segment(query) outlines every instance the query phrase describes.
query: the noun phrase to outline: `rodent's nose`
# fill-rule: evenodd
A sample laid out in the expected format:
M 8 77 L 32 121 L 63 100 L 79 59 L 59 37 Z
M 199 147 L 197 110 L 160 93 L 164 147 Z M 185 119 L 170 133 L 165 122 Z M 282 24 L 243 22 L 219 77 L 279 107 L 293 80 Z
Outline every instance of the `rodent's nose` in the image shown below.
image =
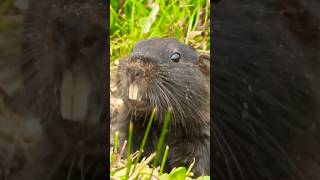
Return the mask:
M 129 68 L 128 71 L 128 77 L 130 82 L 132 82 L 138 80 L 142 77 L 143 73 L 142 69 L 138 68 Z

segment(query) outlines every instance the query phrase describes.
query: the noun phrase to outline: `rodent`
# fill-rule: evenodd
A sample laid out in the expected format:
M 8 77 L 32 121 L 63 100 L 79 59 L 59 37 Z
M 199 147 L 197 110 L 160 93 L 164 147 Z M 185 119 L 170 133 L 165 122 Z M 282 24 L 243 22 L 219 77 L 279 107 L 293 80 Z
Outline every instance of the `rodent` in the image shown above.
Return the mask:
M 320 6 L 319 0 L 307 2 L 300 0 L 291 1 L 287 0 L 281 1 L 272 0 L 268 1 L 258 0 L 253 2 L 237 0 L 236 1 L 224 0 L 212 5 L 214 18 L 213 37 L 213 64 L 214 70 L 212 74 L 213 86 L 213 106 L 212 111 L 214 118 L 212 122 L 212 144 L 214 148 L 211 155 L 213 159 L 212 179 L 223 180 L 270 180 L 274 179 L 289 180 L 320 180 L 320 119 L 319 115 L 320 105 L 320 75 L 319 70 L 320 64 L 319 57 L 320 33 L 317 21 L 320 16 L 319 10 Z
M 120 142 L 123 142 L 127 137 L 128 125 L 131 120 L 133 123 L 133 147 L 132 152 L 139 150 L 151 112 L 155 108 L 156 112 L 155 116 L 143 155 L 147 156 L 151 153 L 155 152 L 156 145 L 159 139 L 162 125 L 166 111 L 171 107 L 172 118 L 165 142 L 169 147 L 169 155 L 166 164 L 167 171 L 175 167 L 182 166 L 189 167 L 195 157 L 195 164 L 192 171 L 196 176 L 204 174 L 209 175 L 210 159 L 210 95 L 209 72 L 210 63 L 208 55 L 200 55 L 191 47 L 180 42 L 173 38 L 154 38 L 138 42 L 133 49 L 130 55 L 120 62 L 117 72 L 117 85 L 119 96 L 124 101 L 124 106 L 116 120 L 115 131 L 119 131 Z
M 106 108 L 107 80 L 105 76 L 107 72 L 106 44 L 108 40 L 107 33 L 107 22 L 106 18 L 107 2 L 102 0 L 45 0 L 41 1 L 31 0 L 25 18 L 22 45 L 22 57 L 19 62 L 22 76 L 22 88 L 9 100 L 11 109 L 24 118 L 38 119 L 42 126 L 45 136 L 43 141 L 37 144 L 33 151 L 25 152 L 31 155 L 22 170 L 12 175 L 11 179 L 41 180 L 46 179 L 80 179 L 101 178 L 106 176 L 105 169 L 106 159 L 105 150 L 107 140 L 106 135 L 107 131 Z

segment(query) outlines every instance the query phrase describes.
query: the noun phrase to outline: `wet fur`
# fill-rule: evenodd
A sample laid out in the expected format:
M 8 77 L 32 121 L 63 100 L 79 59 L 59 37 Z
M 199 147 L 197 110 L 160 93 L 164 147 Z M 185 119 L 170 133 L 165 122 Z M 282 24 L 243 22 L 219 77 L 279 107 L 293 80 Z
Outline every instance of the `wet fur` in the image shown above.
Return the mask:
M 319 112 L 320 108 L 319 89 L 320 78 L 319 69 L 320 65 L 319 56 L 320 35 L 317 23 L 320 17 L 319 11 L 314 10 L 320 8 L 319 2 L 315 1 L 306 2 L 298 0 L 288 1 L 239 1 L 224 0 L 212 6 L 214 19 L 213 40 L 214 44 L 213 81 L 213 112 L 214 120 L 212 125 L 213 161 L 213 179 L 222 180 L 273 180 L 277 179 L 286 180 L 316 180 L 320 178 L 320 121 Z

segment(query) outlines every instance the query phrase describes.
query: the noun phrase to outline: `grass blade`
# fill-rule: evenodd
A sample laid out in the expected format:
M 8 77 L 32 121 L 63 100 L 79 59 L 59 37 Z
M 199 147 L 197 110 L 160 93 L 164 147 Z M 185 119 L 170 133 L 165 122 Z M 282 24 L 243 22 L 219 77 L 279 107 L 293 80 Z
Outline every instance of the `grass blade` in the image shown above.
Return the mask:
M 149 120 L 145 134 L 143 138 L 142 144 L 141 144 L 138 157 L 136 158 L 134 163 L 135 163 L 133 170 L 134 171 L 136 167 L 139 160 L 140 160 L 142 153 L 143 150 L 147 141 L 148 135 L 153 121 L 155 114 L 156 109 L 154 109 Z
M 132 144 L 132 140 L 133 128 L 133 124 L 130 120 L 129 131 L 128 145 L 127 154 L 127 168 L 126 175 L 126 179 L 128 179 L 131 167 L 132 161 L 131 156 L 130 158 L 130 153 Z
M 162 128 L 161 134 L 157 145 L 156 152 L 156 156 L 153 163 L 153 166 L 156 167 L 159 162 L 160 157 L 161 155 L 161 151 L 162 151 L 165 138 L 165 136 L 168 130 L 168 126 L 169 122 L 171 119 L 171 109 L 169 109 L 166 113 L 163 127 Z
M 166 146 L 166 147 L 162 161 L 160 168 L 159 175 L 161 175 L 163 171 L 165 163 L 166 162 L 169 150 L 169 146 Z

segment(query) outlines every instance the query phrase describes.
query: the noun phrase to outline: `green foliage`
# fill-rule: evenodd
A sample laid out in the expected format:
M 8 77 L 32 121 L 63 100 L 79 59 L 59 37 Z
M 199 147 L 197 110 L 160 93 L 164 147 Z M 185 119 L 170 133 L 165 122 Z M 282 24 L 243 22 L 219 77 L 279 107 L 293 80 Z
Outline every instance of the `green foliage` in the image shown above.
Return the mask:
M 182 179 L 185 179 L 186 177 L 186 168 L 184 167 L 181 167 L 177 168 L 173 170 L 172 170 L 170 174 L 166 175 L 165 174 L 161 176 L 161 180 L 163 179 L 164 180 Z
M 21 17 L 17 16 L 18 12 L 13 8 L 13 0 L 0 0 L 0 33 L 5 32 L 11 32 L 17 29 L 21 23 Z
M 155 109 L 154 109 L 149 120 L 145 134 L 141 144 L 138 156 L 135 161 L 135 164 L 133 169 L 135 170 L 136 166 L 140 160 L 142 153 L 143 150 L 147 141 L 147 140 L 151 126 L 155 115 Z
M 147 129 L 144 136 L 142 145 L 139 151 L 132 154 L 130 154 L 133 128 L 134 128 L 132 123 L 130 123 L 129 130 L 127 155 L 126 159 L 122 159 L 122 156 L 127 143 L 126 141 L 123 145 L 121 149 L 119 149 L 119 141 L 118 139 L 119 135 L 116 131 L 114 142 L 115 146 L 111 148 L 110 153 L 110 178 L 122 180 L 123 179 L 135 179 L 148 180 L 154 177 L 161 180 L 190 180 L 193 175 L 192 170 L 195 161 L 190 165 L 188 169 L 184 167 L 179 167 L 172 169 L 170 173 L 166 173 L 162 174 L 168 155 L 169 148 L 170 147 L 166 146 L 160 167 L 158 165 L 165 141 L 165 137 L 169 123 L 171 119 L 171 111 L 167 111 L 165 119 L 164 124 L 162 128 L 160 138 L 157 145 L 157 151 L 146 158 L 142 158 L 140 162 L 140 157 L 143 151 L 143 148 L 145 145 L 149 131 L 155 115 L 155 110 L 154 110 L 149 120 Z M 208 176 L 202 176 L 197 178 L 197 180 L 207 180 L 211 178 Z M 131 163 L 134 162 L 134 164 Z
M 0 3 L 0 9 L 3 10 L 8 10 L 9 9 L 13 6 L 14 0 L 1 0 Z
M 168 131 L 168 126 L 171 119 L 171 113 L 172 113 L 170 109 L 166 114 L 163 127 L 162 128 L 162 129 L 158 143 L 156 149 L 156 156 L 154 160 L 153 165 L 154 167 L 158 165 L 160 159 L 161 153 L 163 149 L 163 146 L 165 142 L 165 138 L 166 134 Z
M 210 4 L 209 0 L 197 0 L 199 1 L 185 0 L 127 0 L 122 4 L 117 0 L 111 0 L 110 9 L 110 48 L 111 62 L 121 59 L 130 53 L 135 43 L 143 39 L 148 39 L 154 37 L 175 37 L 180 41 L 190 45 L 201 51 L 209 52 L 210 46 L 210 27 L 210 12 L 209 8 Z

